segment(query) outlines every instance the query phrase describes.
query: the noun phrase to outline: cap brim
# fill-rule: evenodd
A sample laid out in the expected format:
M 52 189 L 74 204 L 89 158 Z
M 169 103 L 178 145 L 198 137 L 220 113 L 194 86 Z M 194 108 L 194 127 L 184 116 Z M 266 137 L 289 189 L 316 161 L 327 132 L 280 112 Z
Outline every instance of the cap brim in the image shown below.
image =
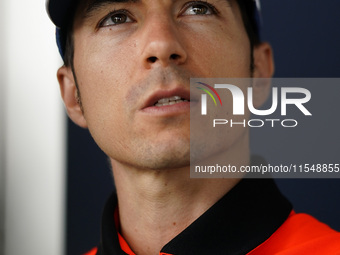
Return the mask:
M 46 8 L 50 18 L 55 25 L 59 28 L 60 28 L 66 25 L 68 20 L 73 13 L 72 12 L 73 9 L 77 1 L 78 0 L 47 0 L 46 4 Z

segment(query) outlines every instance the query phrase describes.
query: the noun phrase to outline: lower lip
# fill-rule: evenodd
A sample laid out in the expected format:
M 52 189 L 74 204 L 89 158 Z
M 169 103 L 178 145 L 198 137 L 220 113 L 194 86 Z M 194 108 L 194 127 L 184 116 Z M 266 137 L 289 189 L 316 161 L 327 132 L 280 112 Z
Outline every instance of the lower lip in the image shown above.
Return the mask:
M 149 114 L 162 115 L 173 115 L 177 114 L 186 113 L 190 111 L 190 106 L 191 102 L 182 102 L 176 104 L 163 106 L 157 107 L 159 106 L 153 106 L 142 109 L 142 112 Z

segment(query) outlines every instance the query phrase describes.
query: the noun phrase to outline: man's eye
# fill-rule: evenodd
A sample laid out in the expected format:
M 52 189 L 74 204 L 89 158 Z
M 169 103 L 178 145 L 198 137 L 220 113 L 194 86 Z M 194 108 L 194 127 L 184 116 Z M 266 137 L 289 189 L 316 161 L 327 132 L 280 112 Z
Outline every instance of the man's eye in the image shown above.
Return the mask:
M 209 15 L 216 14 L 216 9 L 210 4 L 205 2 L 195 1 L 197 2 L 192 2 L 188 3 L 185 7 L 185 9 L 182 15 Z
M 100 22 L 99 26 L 101 27 L 112 26 L 127 23 L 133 22 L 132 20 L 124 10 L 120 10 L 122 11 L 116 11 L 110 14 Z

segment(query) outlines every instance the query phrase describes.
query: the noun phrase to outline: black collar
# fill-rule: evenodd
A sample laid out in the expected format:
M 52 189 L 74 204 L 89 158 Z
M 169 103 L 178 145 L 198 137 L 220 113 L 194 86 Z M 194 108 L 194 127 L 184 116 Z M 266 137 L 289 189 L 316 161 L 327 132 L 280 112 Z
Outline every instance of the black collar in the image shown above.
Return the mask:
M 177 255 L 203 255 L 212 254 L 217 255 L 221 254 L 226 255 L 246 254 L 262 243 L 272 235 L 281 225 L 286 220 L 292 209 L 291 204 L 280 192 L 272 179 L 243 179 L 236 186 L 214 205 L 187 228 L 162 248 L 161 252 Z M 112 194 L 105 207 L 102 220 L 102 232 L 101 243 L 99 247 L 97 255 L 126 255 L 120 248 L 114 221 L 114 211 L 117 205 L 117 201 L 116 194 Z

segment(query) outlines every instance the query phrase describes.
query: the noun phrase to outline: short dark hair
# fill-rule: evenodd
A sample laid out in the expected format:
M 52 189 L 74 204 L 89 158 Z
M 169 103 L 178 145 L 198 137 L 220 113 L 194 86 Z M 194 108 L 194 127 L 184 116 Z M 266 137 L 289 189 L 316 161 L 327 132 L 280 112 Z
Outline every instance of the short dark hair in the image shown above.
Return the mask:
M 241 14 L 245 28 L 250 41 L 251 48 L 252 48 L 257 45 L 261 42 L 260 37 L 260 33 L 258 23 L 261 20 L 257 20 L 256 13 L 258 12 L 255 10 L 256 6 L 254 0 L 237 0 L 237 2 L 239 6 Z
M 65 46 L 63 59 L 64 61 L 64 65 L 68 67 L 71 66 L 73 67 L 74 49 L 73 29 L 73 27 L 71 23 L 66 29 L 65 38 Z
M 251 50 L 252 51 L 254 47 L 260 43 L 260 39 L 258 23 L 255 16 L 256 10 L 255 11 L 256 6 L 255 5 L 254 0 L 237 0 L 240 10 L 245 28 L 250 42 Z M 65 47 L 63 59 L 64 61 L 64 65 L 69 67 L 69 66 L 73 68 L 74 47 L 73 32 L 73 23 L 71 20 L 67 25 L 62 31 L 61 37 L 64 37 Z M 252 59 L 254 54 L 251 54 Z M 252 60 L 252 66 L 253 64 L 253 58 Z M 251 68 L 253 71 L 253 66 Z
M 253 51 L 255 46 L 256 46 L 261 43 L 260 34 L 258 23 L 261 20 L 256 20 L 256 18 L 260 18 L 255 16 L 256 12 L 255 8 L 256 8 L 255 2 L 252 0 L 237 0 L 237 2 L 239 6 L 242 18 L 249 40 L 250 44 L 250 70 L 252 75 L 255 68 Z

